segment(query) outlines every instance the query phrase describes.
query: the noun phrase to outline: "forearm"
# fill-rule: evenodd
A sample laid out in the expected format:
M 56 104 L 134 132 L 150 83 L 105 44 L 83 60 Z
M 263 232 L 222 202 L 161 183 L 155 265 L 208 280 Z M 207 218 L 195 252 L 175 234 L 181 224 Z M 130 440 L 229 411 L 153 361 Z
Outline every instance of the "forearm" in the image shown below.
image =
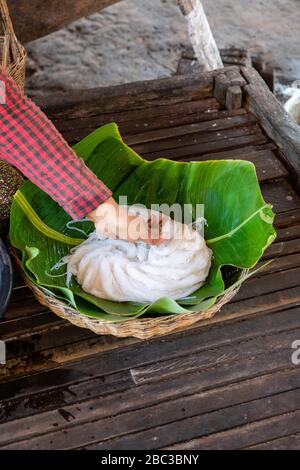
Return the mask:
M 94 210 L 111 196 L 111 192 L 92 172 L 67 144 L 53 125 L 39 108 L 21 93 L 10 77 L 4 72 L 0 70 L 0 80 L 6 84 L 6 104 L 0 104 L 0 158 L 15 166 L 28 178 L 47 193 L 75 219 L 80 219 Z

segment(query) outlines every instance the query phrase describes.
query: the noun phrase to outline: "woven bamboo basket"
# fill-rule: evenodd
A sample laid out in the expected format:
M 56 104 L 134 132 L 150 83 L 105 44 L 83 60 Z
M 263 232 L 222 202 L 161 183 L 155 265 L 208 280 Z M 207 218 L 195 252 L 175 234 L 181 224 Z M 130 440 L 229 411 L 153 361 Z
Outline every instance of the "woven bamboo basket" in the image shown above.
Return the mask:
M 115 322 L 100 320 L 81 314 L 68 304 L 50 295 L 48 290 L 36 286 L 21 269 L 22 274 L 26 284 L 33 292 L 38 301 L 60 317 L 79 327 L 89 329 L 97 334 L 107 335 L 109 334 L 118 337 L 135 337 L 141 339 L 147 339 L 158 336 L 167 334 L 180 329 L 184 329 L 202 320 L 206 320 L 211 318 L 227 303 L 232 299 L 237 292 L 238 288 L 231 290 L 219 298 L 215 305 L 207 310 L 194 313 L 163 315 L 155 317 L 142 317 L 127 321 Z M 21 88 L 24 88 L 25 74 L 25 62 L 26 54 L 24 49 L 15 36 L 6 1 L 0 0 L 0 8 L 2 23 L 3 34 L 0 38 L 0 64 L 7 69 L 10 74 Z M 18 265 L 21 267 L 19 256 L 16 250 L 12 249 L 12 254 L 16 260 Z M 233 273 L 235 278 L 232 282 L 238 277 L 243 277 L 247 271 L 241 271 Z
M 232 289 L 218 299 L 215 305 L 204 311 L 181 314 L 164 315 L 153 317 L 143 317 L 116 323 L 109 321 L 100 320 L 81 314 L 68 304 L 50 295 L 48 291 L 36 286 L 21 269 L 22 275 L 27 285 L 33 292 L 37 300 L 43 305 L 50 309 L 53 313 L 79 327 L 88 329 L 99 335 L 112 335 L 118 337 L 135 337 L 141 339 L 147 339 L 171 333 L 177 330 L 184 329 L 198 322 L 212 318 L 215 314 L 237 294 L 239 288 Z M 230 284 L 247 275 L 248 270 L 235 270 L 230 267 L 229 276 L 227 280 Z M 21 268 L 21 263 L 17 251 L 12 248 L 12 253 L 18 264 Z
M 19 41 L 18 41 L 14 32 L 13 25 L 10 16 L 6 0 L 0 0 L 0 20 L 1 24 L 0 33 L 0 66 L 7 70 L 10 75 L 21 89 L 24 89 L 25 79 L 25 65 L 26 53 L 24 48 Z

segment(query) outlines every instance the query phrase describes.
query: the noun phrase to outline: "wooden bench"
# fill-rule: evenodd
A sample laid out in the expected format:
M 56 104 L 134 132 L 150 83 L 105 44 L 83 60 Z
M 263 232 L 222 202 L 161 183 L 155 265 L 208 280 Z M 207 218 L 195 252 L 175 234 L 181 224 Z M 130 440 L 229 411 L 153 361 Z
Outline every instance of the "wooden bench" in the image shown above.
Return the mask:
M 126 142 L 149 160 L 162 156 L 177 160 L 197 160 L 231 158 L 246 159 L 255 163 L 265 199 L 274 204 L 278 237 L 263 259 L 275 258 L 274 262 L 245 284 L 236 298 L 211 320 L 175 334 L 145 342 L 134 339 L 119 339 L 108 336 L 97 336 L 89 331 L 77 328 L 57 317 L 36 302 L 17 272 L 12 299 L 4 320 L 0 324 L 0 336 L 7 344 L 7 365 L 0 367 L 0 449 L 121 449 L 300 448 L 300 366 L 292 363 L 292 344 L 300 338 L 300 131 L 280 106 L 257 73 L 252 69 L 229 67 L 219 71 L 73 93 L 44 99 L 40 104 L 69 142 L 73 144 L 102 124 L 112 121 L 117 122 Z

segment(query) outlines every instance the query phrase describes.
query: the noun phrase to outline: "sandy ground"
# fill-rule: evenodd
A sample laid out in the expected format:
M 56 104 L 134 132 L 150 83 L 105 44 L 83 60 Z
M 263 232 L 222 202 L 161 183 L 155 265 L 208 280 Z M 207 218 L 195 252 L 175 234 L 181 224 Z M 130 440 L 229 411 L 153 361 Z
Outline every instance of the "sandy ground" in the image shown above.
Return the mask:
M 167 76 L 175 73 L 181 52 L 189 43 L 185 21 L 175 0 L 124 0 L 102 12 L 80 20 L 60 31 L 27 45 L 29 55 L 28 68 L 27 93 L 33 95 L 77 88 L 88 88 Z M 246 47 L 255 52 L 260 51 L 267 53 L 271 61 L 278 64 L 293 76 L 300 76 L 300 0 L 213 0 L 202 0 L 219 47 L 235 45 Z

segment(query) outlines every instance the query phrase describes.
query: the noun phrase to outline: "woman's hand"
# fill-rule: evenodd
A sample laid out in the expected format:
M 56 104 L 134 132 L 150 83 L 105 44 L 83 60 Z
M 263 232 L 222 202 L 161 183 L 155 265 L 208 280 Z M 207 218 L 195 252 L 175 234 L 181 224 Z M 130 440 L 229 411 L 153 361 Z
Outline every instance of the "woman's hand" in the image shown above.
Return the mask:
M 149 244 L 159 244 L 162 240 L 162 223 L 166 216 L 157 213 L 146 218 L 138 215 L 130 215 L 126 207 L 121 206 L 112 198 L 111 198 L 101 205 L 94 211 L 88 215 L 88 218 L 94 222 L 97 233 L 108 236 L 109 238 L 116 239 L 121 239 L 133 242 L 142 241 Z

